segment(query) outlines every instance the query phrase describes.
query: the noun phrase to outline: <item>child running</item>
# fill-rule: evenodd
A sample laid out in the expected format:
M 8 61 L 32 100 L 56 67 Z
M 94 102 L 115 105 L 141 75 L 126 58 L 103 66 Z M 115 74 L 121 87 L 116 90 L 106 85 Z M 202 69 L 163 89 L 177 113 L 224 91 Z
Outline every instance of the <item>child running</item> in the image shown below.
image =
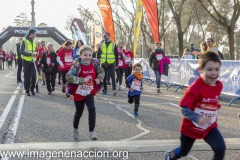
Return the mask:
M 184 117 L 182 121 L 180 132 L 181 132 L 180 141 L 181 141 L 181 145 L 173 151 L 166 153 L 165 160 L 176 160 L 187 155 L 196 139 L 204 139 L 211 147 L 214 152 L 213 160 L 223 160 L 225 153 L 225 143 L 223 138 L 220 132 L 217 127 L 217 115 L 220 108 L 219 98 L 221 91 L 223 87 L 222 83 L 218 79 L 220 72 L 221 62 L 218 55 L 214 52 L 210 51 L 206 51 L 201 57 L 199 62 L 199 66 L 200 76 L 186 91 L 184 96 L 180 102 L 181 110 Z
M 141 92 L 143 88 L 142 87 L 142 79 L 143 77 L 142 72 L 142 68 L 141 64 L 137 63 L 138 64 L 134 64 L 133 69 L 133 73 L 127 77 L 126 81 L 126 85 L 129 90 L 128 93 L 128 103 L 133 104 L 131 103 L 135 102 L 134 112 L 134 116 L 137 117 L 138 117 L 138 111 L 140 103 L 140 98 Z
M 75 104 L 76 110 L 74 117 L 73 124 L 73 138 L 78 141 L 79 136 L 78 127 L 80 119 L 83 113 L 85 103 L 87 107 L 89 114 L 89 131 L 90 139 L 93 140 L 97 140 L 97 136 L 95 135 L 94 131 L 96 120 L 96 116 L 94 100 L 94 96 L 96 93 L 96 88 L 97 84 L 100 84 L 104 77 L 104 72 L 102 68 L 98 67 L 96 67 L 92 62 L 91 64 L 92 56 L 93 52 L 90 46 L 84 45 L 79 49 L 80 58 L 76 59 L 75 63 L 73 65 L 68 73 L 67 72 L 66 80 L 71 83 L 75 85 L 73 92 L 73 99 Z

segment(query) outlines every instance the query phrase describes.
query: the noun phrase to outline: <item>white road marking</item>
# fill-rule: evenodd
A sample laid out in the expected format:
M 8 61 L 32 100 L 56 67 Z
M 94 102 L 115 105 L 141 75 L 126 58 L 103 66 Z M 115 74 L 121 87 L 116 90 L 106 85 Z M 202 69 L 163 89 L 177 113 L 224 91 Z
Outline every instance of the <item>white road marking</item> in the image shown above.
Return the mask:
M 15 90 L 13 94 L 16 95 L 18 94 L 19 90 Z
M 11 93 L 13 92 L 0 92 L 0 94 L 6 94 Z
M 180 108 L 180 106 L 176 104 L 172 103 L 167 103 L 175 107 Z
M 22 95 L 20 99 L 19 104 L 17 108 L 16 115 L 15 114 L 14 119 L 11 125 L 9 126 L 14 126 L 8 130 L 8 135 L 6 136 L 8 136 L 5 142 L 6 143 L 14 143 L 15 138 L 17 130 L 21 115 L 24 102 L 25 98 L 25 95 Z
M 3 125 L 10 110 L 16 98 L 16 95 L 12 95 L 12 96 L 9 101 L 0 118 L 0 131 Z
M 10 76 L 12 73 L 13 75 L 13 71 L 8 74 L 3 77 L 6 78 Z

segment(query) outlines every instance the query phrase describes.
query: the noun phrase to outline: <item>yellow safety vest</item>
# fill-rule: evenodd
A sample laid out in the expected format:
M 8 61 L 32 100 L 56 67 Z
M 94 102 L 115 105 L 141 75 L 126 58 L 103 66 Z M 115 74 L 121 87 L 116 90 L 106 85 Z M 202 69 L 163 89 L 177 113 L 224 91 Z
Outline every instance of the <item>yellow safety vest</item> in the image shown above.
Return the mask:
M 18 60 L 18 55 L 19 54 L 15 53 L 16 57 L 16 60 Z
M 109 64 L 113 64 L 115 61 L 114 48 L 115 44 L 112 42 L 107 46 L 109 47 L 107 47 L 105 42 L 103 42 L 102 44 L 101 42 L 101 47 L 102 53 L 100 58 L 100 62 L 103 63 L 108 62 Z
M 31 54 L 35 54 L 36 52 L 36 42 L 32 41 L 34 42 L 32 44 L 29 40 L 25 39 L 23 40 L 25 44 L 25 52 L 27 52 Z M 23 54 L 22 59 L 24 59 L 26 61 L 32 61 L 32 60 L 36 61 L 37 60 L 35 56 L 34 58 L 31 56 L 24 56 Z

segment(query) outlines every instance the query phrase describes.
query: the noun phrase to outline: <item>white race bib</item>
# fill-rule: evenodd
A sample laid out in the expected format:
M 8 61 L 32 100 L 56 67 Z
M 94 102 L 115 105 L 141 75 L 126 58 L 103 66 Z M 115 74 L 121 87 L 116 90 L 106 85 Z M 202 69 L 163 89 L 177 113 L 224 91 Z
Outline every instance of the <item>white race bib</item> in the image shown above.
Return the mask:
M 73 57 L 69 55 L 66 55 L 65 58 L 65 62 L 73 62 Z
M 4 55 L 0 55 L 1 59 L 3 56 Z
M 139 80 L 134 79 L 132 82 L 131 88 L 132 88 L 137 91 L 141 91 L 141 81 Z
M 157 61 L 158 60 L 162 60 L 163 56 L 162 54 L 156 54 Z
M 204 110 L 199 108 L 195 108 L 194 112 L 200 114 L 200 115 L 209 119 L 209 124 L 207 124 L 203 126 L 198 125 L 198 124 L 193 122 L 193 123 L 195 126 L 205 130 L 209 127 L 214 123 L 216 122 L 218 111 L 214 111 Z
M 47 57 L 47 64 L 50 65 L 51 64 L 51 60 L 50 57 Z
M 131 57 L 129 57 L 127 56 L 125 60 L 126 63 L 130 63 L 131 61 Z
M 12 59 L 8 59 L 8 61 L 12 61 Z
M 83 84 L 81 85 L 79 85 L 77 89 L 76 93 L 82 96 L 85 96 L 90 95 L 90 94 L 93 89 L 93 85 L 89 85 Z
M 118 62 L 118 66 L 123 66 L 123 60 L 119 60 Z

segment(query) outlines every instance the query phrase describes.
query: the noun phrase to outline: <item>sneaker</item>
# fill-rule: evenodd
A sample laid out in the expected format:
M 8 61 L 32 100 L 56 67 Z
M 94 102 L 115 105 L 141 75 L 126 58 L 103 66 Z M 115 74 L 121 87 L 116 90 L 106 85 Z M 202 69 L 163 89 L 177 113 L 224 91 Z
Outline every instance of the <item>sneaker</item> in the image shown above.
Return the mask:
M 113 92 L 113 96 L 116 96 L 117 95 L 117 91 L 115 89 Z
M 48 95 L 51 95 L 51 92 L 48 92 Z
M 45 85 L 45 81 L 44 79 L 42 85 Z
M 107 90 L 102 90 L 102 92 L 105 96 L 107 94 Z
M 61 82 L 59 80 L 58 84 L 61 85 Z
M 157 93 L 161 93 L 160 88 L 158 88 L 157 91 Z
M 52 91 L 55 91 L 55 89 L 56 88 L 52 87 Z
M 65 86 L 63 89 L 62 87 L 62 91 L 64 94 L 66 90 Z
M 67 93 L 65 95 L 66 98 L 69 98 L 71 95 Z
M 138 117 L 138 112 L 134 112 L 134 116 L 137 117 Z
M 31 89 L 31 93 L 34 97 L 35 96 L 35 92 L 32 90 Z
M 163 160 L 170 160 L 170 152 L 167 152 L 165 155 L 165 159 Z
M 118 89 L 119 91 L 123 91 L 123 88 L 122 90 L 121 85 L 119 85 Z
M 97 137 L 93 131 L 91 132 L 89 132 L 90 139 L 93 140 L 97 140 Z
M 29 91 L 26 91 L 27 96 L 31 96 L 30 95 Z
M 111 84 L 108 80 L 107 85 L 111 85 Z
M 79 136 L 79 134 L 78 129 L 73 128 L 73 136 L 74 140 L 78 140 Z
M 36 93 L 39 93 L 39 89 L 36 89 Z

